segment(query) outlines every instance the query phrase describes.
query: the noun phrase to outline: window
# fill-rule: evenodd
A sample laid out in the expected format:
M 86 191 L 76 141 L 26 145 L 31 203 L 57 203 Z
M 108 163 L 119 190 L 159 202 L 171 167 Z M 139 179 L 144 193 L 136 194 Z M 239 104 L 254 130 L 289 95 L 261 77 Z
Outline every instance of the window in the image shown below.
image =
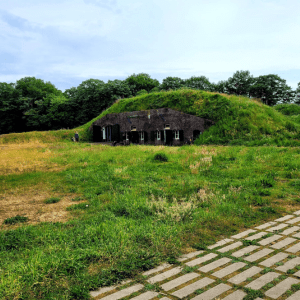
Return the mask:
M 136 126 L 131 126 L 131 131 L 136 131 Z
M 103 134 L 103 140 L 107 139 L 106 138 L 105 129 L 105 127 L 102 128 Z
M 143 140 L 144 140 L 144 132 L 142 130 L 140 139 Z
M 179 130 L 176 130 L 175 133 L 175 139 L 178 140 L 179 140 Z
M 165 124 L 164 127 L 164 129 L 170 129 L 170 124 Z
M 161 136 L 160 131 L 157 131 L 157 140 L 160 140 Z

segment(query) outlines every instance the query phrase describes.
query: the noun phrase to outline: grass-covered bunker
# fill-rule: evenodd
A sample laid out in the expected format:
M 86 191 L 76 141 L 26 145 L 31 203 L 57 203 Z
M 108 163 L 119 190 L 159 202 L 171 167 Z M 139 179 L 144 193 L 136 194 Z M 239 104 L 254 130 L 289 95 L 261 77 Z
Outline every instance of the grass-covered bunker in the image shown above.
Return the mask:
M 127 145 L 131 143 L 138 144 L 171 145 L 181 145 L 193 141 L 203 132 L 215 123 L 209 120 L 168 108 L 160 108 L 147 110 L 108 114 L 100 119 L 96 120 L 92 125 L 94 142 L 111 142 L 115 141 Z

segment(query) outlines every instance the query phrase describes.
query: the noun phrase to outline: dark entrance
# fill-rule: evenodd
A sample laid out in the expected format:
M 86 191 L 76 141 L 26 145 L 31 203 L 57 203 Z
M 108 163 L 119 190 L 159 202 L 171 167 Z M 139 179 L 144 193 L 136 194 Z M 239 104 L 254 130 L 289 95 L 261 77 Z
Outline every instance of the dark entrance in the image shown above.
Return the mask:
M 199 131 L 201 130 L 194 130 L 193 133 L 193 141 L 195 141 L 199 136 L 201 132 Z
M 165 130 L 165 144 L 168 145 L 172 145 L 173 137 L 172 131 L 170 130 Z
M 131 134 L 131 142 L 135 144 L 138 144 L 139 142 L 139 135 L 137 131 L 132 131 Z
M 101 138 L 103 137 L 102 128 L 101 126 L 95 126 L 94 124 L 93 129 L 93 141 L 96 142 L 102 142 L 103 139 Z
M 119 124 L 116 124 L 112 126 L 112 141 L 115 141 L 119 143 L 120 141 L 120 128 Z

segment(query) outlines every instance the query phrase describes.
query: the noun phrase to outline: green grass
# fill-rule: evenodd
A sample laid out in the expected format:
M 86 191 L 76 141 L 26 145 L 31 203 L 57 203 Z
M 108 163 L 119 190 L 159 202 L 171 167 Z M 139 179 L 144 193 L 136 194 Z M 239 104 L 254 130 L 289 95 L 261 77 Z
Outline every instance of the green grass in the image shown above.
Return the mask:
M 45 205 L 46 204 L 50 204 L 57 203 L 62 199 L 58 197 L 51 197 L 49 198 L 44 200 Z
M 271 147 L 221 146 L 197 146 L 167 147 L 143 146 L 113 147 L 80 143 L 62 143 L 49 145 L 53 154 L 50 162 L 65 167 L 59 172 L 36 172 L 0 176 L 0 196 L 19 187 L 27 187 L 43 184 L 63 197 L 71 192 L 77 194 L 78 200 L 84 199 L 85 203 L 74 204 L 67 209 L 75 217 L 65 223 L 52 223 L 46 222 L 35 225 L 25 225 L 12 229 L 3 226 L 0 236 L 0 299 L 88 299 L 89 291 L 104 286 L 114 284 L 128 278 L 133 278 L 141 272 L 153 268 L 162 262 L 177 263 L 176 258 L 188 248 L 199 249 L 247 228 L 278 217 L 286 212 L 285 206 L 289 208 L 298 205 L 298 186 L 295 180 L 284 177 L 287 171 L 293 171 L 298 179 L 300 175 L 300 153 L 299 148 Z M 154 160 L 157 153 L 163 153 L 167 161 Z M 283 192 L 287 194 L 285 200 L 276 197 Z

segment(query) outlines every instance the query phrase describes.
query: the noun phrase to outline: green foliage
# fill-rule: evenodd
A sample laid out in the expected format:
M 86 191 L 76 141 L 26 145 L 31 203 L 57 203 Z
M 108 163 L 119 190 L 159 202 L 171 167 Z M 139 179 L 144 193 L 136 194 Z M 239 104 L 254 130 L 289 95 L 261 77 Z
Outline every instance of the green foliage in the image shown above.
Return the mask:
M 228 78 L 228 79 L 225 84 L 225 89 L 226 93 L 231 94 L 247 96 L 249 96 L 250 90 L 251 87 L 254 82 L 253 76 L 249 74 L 251 73 L 248 71 L 238 71 L 234 73 L 232 77 Z
M 51 197 L 44 200 L 45 205 L 46 204 L 50 204 L 57 203 L 62 199 L 58 197 Z
M 184 87 L 185 83 L 186 82 L 182 79 L 178 77 L 168 77 L 164 79 L 163 80 L 161 86 L 160 84 L 160 89 L 165 90 L 174 90 L 178 89 L 182 87 Z
M 274 106 L 275 109 L 285 115 L 291 116 L 292 115 L 299 115 L 300 113 L 300 106 L 296 104 L 292 103 L 294 104 L 279 104 Z
M 196 77 L 192 76 L 194 77 L 192 77 L 188 79 L 184 80 L 184 86 L 185 86 L 192 89 L 196 89 L 210 91 L 211 89 L 211 84 L 209 81 L 209 79 L 204 76 Z
M 138 95 L 138 92 L 142 90 L 146 90 L 144 91 L 149 92 L 153 89 L 159 86 L 159 81 L 155 79 L 152 79 L 149 74 L 144 73 L 140 73 L 138 74 L 134 74 L 128 77 L 125 81 L 128 85 L 133 96 L 134 95 Z
M 23 223 L 28 221 L 28 217 L 25 217 L 23 216 L 18 215 L 10 218 L 5 219 L 3 223 L 5 224 L 9 224 L 11 225 L 19 223 Z
M 168 160 L 168 158 L 166 154 L 164 153 L 156 153 L 154 156 L 154 161 L 167 162 Z
M 291 87 L 287 86 L 286 81 L 277 75 L 269 74 L 271 75 L 266 75 L 260 76 L 254 79 L 254 82 L 250 89 L 250 96 L 262 99 L 263 104 L 264 103 L 271 106 L 275 105 L 280 102 L 284 102 L 285 103 L 290 102 L 294 99 L 294 94 Z

